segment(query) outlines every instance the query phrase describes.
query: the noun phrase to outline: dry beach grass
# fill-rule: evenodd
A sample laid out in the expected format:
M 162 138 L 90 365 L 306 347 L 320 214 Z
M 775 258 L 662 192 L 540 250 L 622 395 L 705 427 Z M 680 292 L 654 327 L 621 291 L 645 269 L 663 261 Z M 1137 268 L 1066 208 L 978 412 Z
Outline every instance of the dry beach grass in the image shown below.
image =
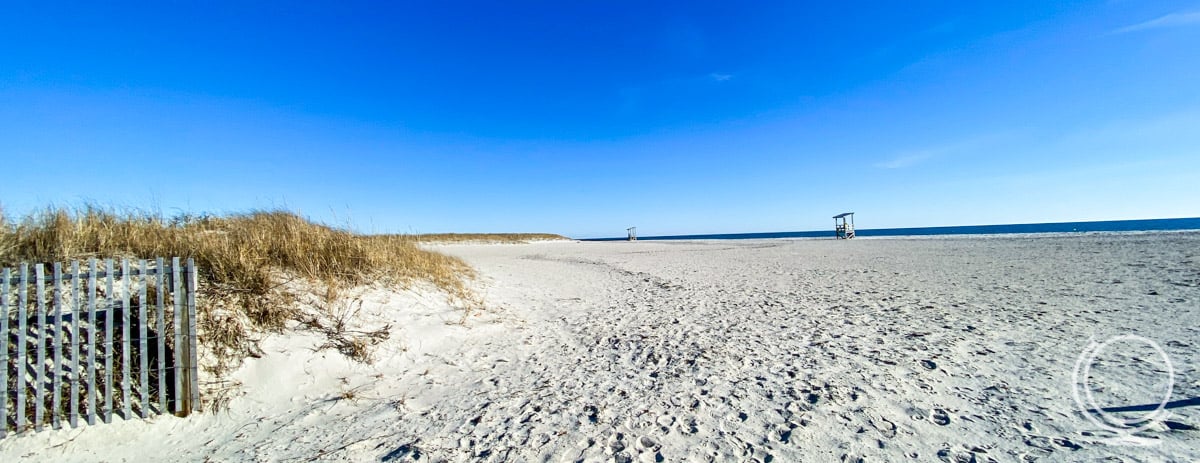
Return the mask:
M 296 303 L 303 290 L 320 286 L 327 303 L 337 298 L 339 289 L 378 283 L 405 288 L 415 283 L 426 282 L 443 291 L 454 304 L 467 307 L 476 300 L 466 283 L 474 277 L 474 270 L 461 260 L 419 247 L 417 238 L 400 235 L 363 235 L 313 222 L 291 212 L 276 210 L 219 216 L 203 215 L 181 215 L 169 218 L 159 214 L 130 210 L 119 210 L 89 205 L 73 209 L 52 207 L 16 220 L 0 215 L 0 266 L 12 266 L 20 262 L 61 262 L 92 258 L 151 258 L 169 255 L 195 259 L 200 268 L 202 298 L 200 324 L 201 346 L 214 355 L 208 370 L 220 376 L 258 350 L 252 332 L 277 331 L 293 320 L 320 331 L 342 325 L 321 322 L 319 317 L 301 311 Z M 350 343 L 354 348 L 340 350 L 359 353 L 358 359 L 368 358 L 361 345 L 336 333 L 330 337 L 340 346 Z M 295 281 L 309 284 L 286 284 Z

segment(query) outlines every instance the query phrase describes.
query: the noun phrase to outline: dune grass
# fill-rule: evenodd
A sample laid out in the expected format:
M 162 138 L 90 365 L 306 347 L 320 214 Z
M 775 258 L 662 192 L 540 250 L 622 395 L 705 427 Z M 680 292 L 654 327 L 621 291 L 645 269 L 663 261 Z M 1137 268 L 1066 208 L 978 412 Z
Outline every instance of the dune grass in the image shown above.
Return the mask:
M 412 283 L 427 282 L 444 291 L 452 303 L 469 309 L 477 300 L 468 285 L 476 273 L 462 260 L 421 248 L 415 239 L 401 235 L 368 236 L 319 224 L 287 211 L 258 211 L 224 216 L 182 215 L 168 218 L 158 214 L 90 206 L 76 208 L 50 208 L 15 220 L 0 213 L 0 266 L 11 267 L 21 262 L 63 262 L 93 258 L 138 258 L 171 257 L 194 258 L 199 268 L 201 305 L 199 317 L 201 350 L 208 349 L 219 359 L 211 372 L 222 375 L 257 350 L 250 332 L 280 330 L 289 321 L 310 322 L 296 308 L 299 295 L 288 280 L 304 279 L 330 289 L 327 294 L 336 294 L 336 289 L 374 283 L 409 287 Z

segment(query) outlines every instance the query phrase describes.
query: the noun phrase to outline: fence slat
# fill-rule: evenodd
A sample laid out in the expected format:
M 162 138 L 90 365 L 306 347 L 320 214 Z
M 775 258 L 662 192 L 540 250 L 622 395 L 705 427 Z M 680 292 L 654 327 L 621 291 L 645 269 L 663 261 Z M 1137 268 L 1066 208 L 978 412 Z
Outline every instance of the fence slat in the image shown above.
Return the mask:
M 122 419 L 128 420 L 132 417 L 131 382 L 131 364 L 130 349 L 131 345 L 130 332 L 130 293 L 129 264 L 128 259 L 122 259 L 121 264 L 122 275 L 120 284 L 121 288 L 121 304 L 120 311 L 122 340 L 121 344 L 122 350 L 121 384 L 122 396 Z
M 62 266 L 61 262 L 54 262 L 53 267 L 54 296 L 53 301 L 53 325 L 54 329 L 53 346 L 53 364 L 51 382 L 52 401 L 51 418 L 53 428 L 57 429 L 61 427 L 62 397 L 62 348 L 65 344 L 65 340 L 62 325 L 62 306 L 63 302 L 62 271 Z
M 156 323 L 157 329 L 156 340 L 158 359 L 158 392 L 159 408 L 158 413 L 167 413 L 166 378 L 166 353 L 165 300 L 165 281 L 166 277 L 164 259 L 160 257 L 156 259 L 157 270 L 156 287 Z
M 104 260 L 107 273 L 105 279 L 106 291 L 105 295 L 104 352 L 104 402 L 103 419 L 104 423 L 111 423 L 113 411 L 113 398 L 115 391 L 114 382 L 113 359 L 114 341 L 113 337 L 115 305 L 116 301 L 114 291 L 114 262 L 112 258 Z
M 87 364 L 85 368 L 87 380 L 87 421 L 89 425 L 94 425 L 97 414 L 97 401 L 96 372 L 96 350 L 99 344 L 97 338 L 97 317 L 96 310 L 97 288 L 98 284 L 96 275 L 97 271 L 97 259 L 89 259 L 88 290 L 88 311 Z
M 34 267 L 36 303 L 34 308 L 36 312 L 35 325 L 37 345 L 35 357 L 36 361 L 34 392 L 35 401 L 34 408 L 34 430 L 41 430 L 45 417 L 46 370 L 45 366 L 47 337 L 46 315 L 46 304 L 44 288 L 45 284 L 44 265 L 38 262 Z
M 8 328 L 10 312 L 9 306 L 10 302 L 10 282 L 11 272 L 9 268 L 4 268 L 0 274 L 0 335 L 0 383 L 0 438 L 7 436 L 8 418 L 8 410 L 7 405 L 9 393 L 8 384 L 9 332 Z
M 17 398 L 13 408 L 13 413 L 16 414 L 17 432 L 25 431 L 25 423 L 26 419 L 25 412 L 25 331 L 29 331 L 28 327 L 24 321 L 28 319 L 29 309 L 29 265 L 20 264 L 20 272 L 18 276 L 17 299 L 17 367 L 13 369 L 13 374 L 17 374 Z
M 26 377 L 24 365 L 26 364 L 26 345 L 28 290 L 28 264 L 22 263 L 19 270 L 18 287 L 18 321 L 17 344 L 17 367 L 14 372 L 16 376 L 15 422 L 18 433 L 23 431 L 27 423 L 26 410 Z
M 69 406 L 69 425 L 74 428 L 78 426 L 80 382 L 83 377 L 80 373 L 79 364 L 79 343 L 81 334 L 79 319 L 83 314 L 83 296 L 80 291 L 79 264 L 76 260 L 71 266 L 73 305 L 71 320 L 71 344 L 70 348 L 71 366 L 71 382 Z
M 202 410 L 199 396 L 198 377 L 197 344 L 196 296 L 198 289 L 198 272 L 193 258 L 188 258 L 187 263 L 187 315 L 188 321 L 187 325 L 188 347 L 188 373 L 191 410 L 196 411 Z
M 140 368 L 139 387 L 140 410 L 142 418 L 149 418 L 149 397 L 148 384 L 149 380 L 148 371 L 147 326 L 146 308 L 147 300 L 147 260 L 139 260 L 138 266 L 139 272 L 138 291 L 138 329 Z
M 184 348 L 185 342 L 184 338 L 185 330 L 182 319 L 184 311 L 184 299 L 182 295 L 182 284 L 180 259 L 173 256 L 171 267 L 174 307 L 174 331 L 175 335 L 174 364 L 175 392 L 174 411 L 177 416 L 185 416 L 186 414 L 181 398 L 185 397 L 182 366 L 182 355 L 185 355 Z

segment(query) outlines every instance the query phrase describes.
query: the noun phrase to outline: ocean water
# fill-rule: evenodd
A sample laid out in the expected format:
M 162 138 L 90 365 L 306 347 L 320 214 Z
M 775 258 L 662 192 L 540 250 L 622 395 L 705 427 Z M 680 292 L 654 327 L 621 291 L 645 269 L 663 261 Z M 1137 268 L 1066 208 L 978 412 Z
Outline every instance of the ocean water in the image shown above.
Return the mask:
M 856 229 L 856 236 L 863 237 L 896 236 L 956 235 L 1001 234 L 1063 233 L 1195 230 L 1200 230 L 1200 218 L 1174 218 L 1166 219 L 1047 223 L 962 226 L 876 229 Z M 753 239 L 776 238 L 834 238 L 834 233 L 832 224 L 828 230 L 783 232 L 654 236 L 639 236 L 638 240 L 686 240 L 709 239 Z M 625 240 L 625 237 L 586 239 L 583 241 L 612 241 Z

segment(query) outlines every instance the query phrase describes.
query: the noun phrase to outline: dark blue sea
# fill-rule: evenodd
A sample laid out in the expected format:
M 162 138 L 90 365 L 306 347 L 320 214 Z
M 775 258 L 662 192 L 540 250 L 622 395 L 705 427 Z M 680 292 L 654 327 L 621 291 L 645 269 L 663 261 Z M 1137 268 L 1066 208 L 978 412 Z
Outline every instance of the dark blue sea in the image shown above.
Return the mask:
M 1076 222 L 1020 224 L 902 228 L 874 229 L 856 229 L 856 236 L 863 237 L 897 236 L 958 235 L 1002 234 L 1059 233 L 1196 230 L 1200 230 L 1200 218 L 1161 219 Z M 639 236 L 638 240 L 687 240 L 710 239 L 753 239 L 776 238 L 833 238 L 834 232 L 831 225 L 829 230 L 783 232 L 654 236 Z M 625 240 L 625 237 L 585 239 L 585 241 L 614 241 Z

